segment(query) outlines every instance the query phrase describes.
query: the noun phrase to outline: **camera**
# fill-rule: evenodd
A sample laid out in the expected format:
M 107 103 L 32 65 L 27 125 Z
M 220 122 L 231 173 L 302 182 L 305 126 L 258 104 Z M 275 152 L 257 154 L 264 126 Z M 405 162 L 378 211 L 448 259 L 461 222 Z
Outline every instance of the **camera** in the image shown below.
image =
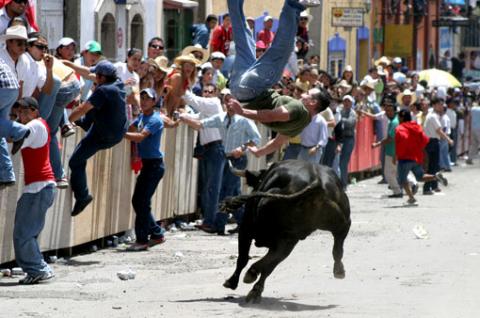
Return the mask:
M 174 111 L 172 117 L 174 121 L 177 121 L 179 119 L 180 115 L 180 114 L 178 111 Z

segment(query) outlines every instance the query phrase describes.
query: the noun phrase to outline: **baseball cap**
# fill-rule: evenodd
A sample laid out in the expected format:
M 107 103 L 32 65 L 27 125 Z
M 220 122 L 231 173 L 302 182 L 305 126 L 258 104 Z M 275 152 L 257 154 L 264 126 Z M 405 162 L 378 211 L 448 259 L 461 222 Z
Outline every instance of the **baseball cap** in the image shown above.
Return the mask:
M 353 103 L 354 103 L 354 98 L 350 95 L 345 95 L 343 98 L 343 100 L 348 100 Z
M 393 59 L 393 63 L 397 64 L 401 64 L 402 63 L 402 59 L 400 57 L 396 57 Z
M 90 72 L 106 76 L 116 76 L 117 72 L 115 66 L 110 62 L 106 60 L 102 60 L 95 66 L 91 68 L 90 67 Z
M 76 44 L 75 40 L 69 37 L 65 37 L 61 39 L 60 39 L 58 43 L 57 47 L 63 47 L 68 46 L 72 44 Z
M 90 41 L 85 44 L 84 50 L 89 52 L 92 53 L 97 53 L 102 54 L 102 50 L 101 46 L 98 42 L 94 41 Z
M 267 15 L 266 17 L 265 15 L 264 22 L 270 21 L 274 21 L 273 20 L 272 16 Z
M 39 105 L 37 101 L 34 97 L 26 97 L 19 99 L 16 103 L 21 107 L 26 108 L 30 108 L 34 109 L 39 110 Z
M 264 41 L 260 40 L 256 42 L 256 49 L 261 49 L 266 50 L 267 48 L 267 47 Z
M 225 60 L 226 56 L 222 52 L 216 51 L 218 52 L 213 52 L 211 55 L 211 60 L 213 60 L 218 59 Z
M 155 91 L 151 88 L 147 88 L 143 89 L 140 93 L 140 95 L 145 93 L 146 94 L 152 99 L 157 99 L 157 95 Z

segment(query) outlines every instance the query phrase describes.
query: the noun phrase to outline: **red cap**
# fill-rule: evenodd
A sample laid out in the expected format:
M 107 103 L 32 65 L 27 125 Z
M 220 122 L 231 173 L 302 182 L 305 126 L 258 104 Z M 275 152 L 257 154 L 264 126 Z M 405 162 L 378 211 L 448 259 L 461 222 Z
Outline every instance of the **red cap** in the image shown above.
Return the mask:
M 265 43 L 261 40 L 260 40 L 256 42 L 256 48 L 259 49 L 267 49 L 267 47 Z

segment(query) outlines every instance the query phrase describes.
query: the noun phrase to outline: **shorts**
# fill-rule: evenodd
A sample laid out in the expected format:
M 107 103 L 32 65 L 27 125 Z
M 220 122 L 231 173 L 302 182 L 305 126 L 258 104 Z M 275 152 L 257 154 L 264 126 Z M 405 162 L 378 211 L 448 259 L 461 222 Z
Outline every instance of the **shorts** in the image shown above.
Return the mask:
M 405 185 L 408 181 L 407 177 L 410 171 L 412 171 L 414 175 L 417 180 L 421 180 L 423 178 L 424 174 L 423 168 L 415 161 L 411 160 L 399 160 L 397 165 L 397 169 L 398 181 L 400 185 Z

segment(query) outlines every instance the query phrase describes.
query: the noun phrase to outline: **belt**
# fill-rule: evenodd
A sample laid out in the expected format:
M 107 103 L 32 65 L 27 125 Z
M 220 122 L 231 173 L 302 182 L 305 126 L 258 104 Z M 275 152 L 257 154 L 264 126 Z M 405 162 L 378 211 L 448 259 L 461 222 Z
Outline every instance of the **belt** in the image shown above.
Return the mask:
M 204 144 L 203 147 L 209 147 L 217 145 L 217 144 L 220 145 L 222 144 L 222 140 L 218 140 L 214 141 Z
M 149 163 L 162 162 L 163 160 L 163 158 L 150 158 L 148 159 L 140 159 L 143 161 L 141 162 L 147 164 Z
M 308 148 L 309 149 L 315 147 L 317 147 L 317 145 L 308 146 L 300 145 L 304 148 Z M 319 149 L 324 148 L 321 146 L 316 149 Z

